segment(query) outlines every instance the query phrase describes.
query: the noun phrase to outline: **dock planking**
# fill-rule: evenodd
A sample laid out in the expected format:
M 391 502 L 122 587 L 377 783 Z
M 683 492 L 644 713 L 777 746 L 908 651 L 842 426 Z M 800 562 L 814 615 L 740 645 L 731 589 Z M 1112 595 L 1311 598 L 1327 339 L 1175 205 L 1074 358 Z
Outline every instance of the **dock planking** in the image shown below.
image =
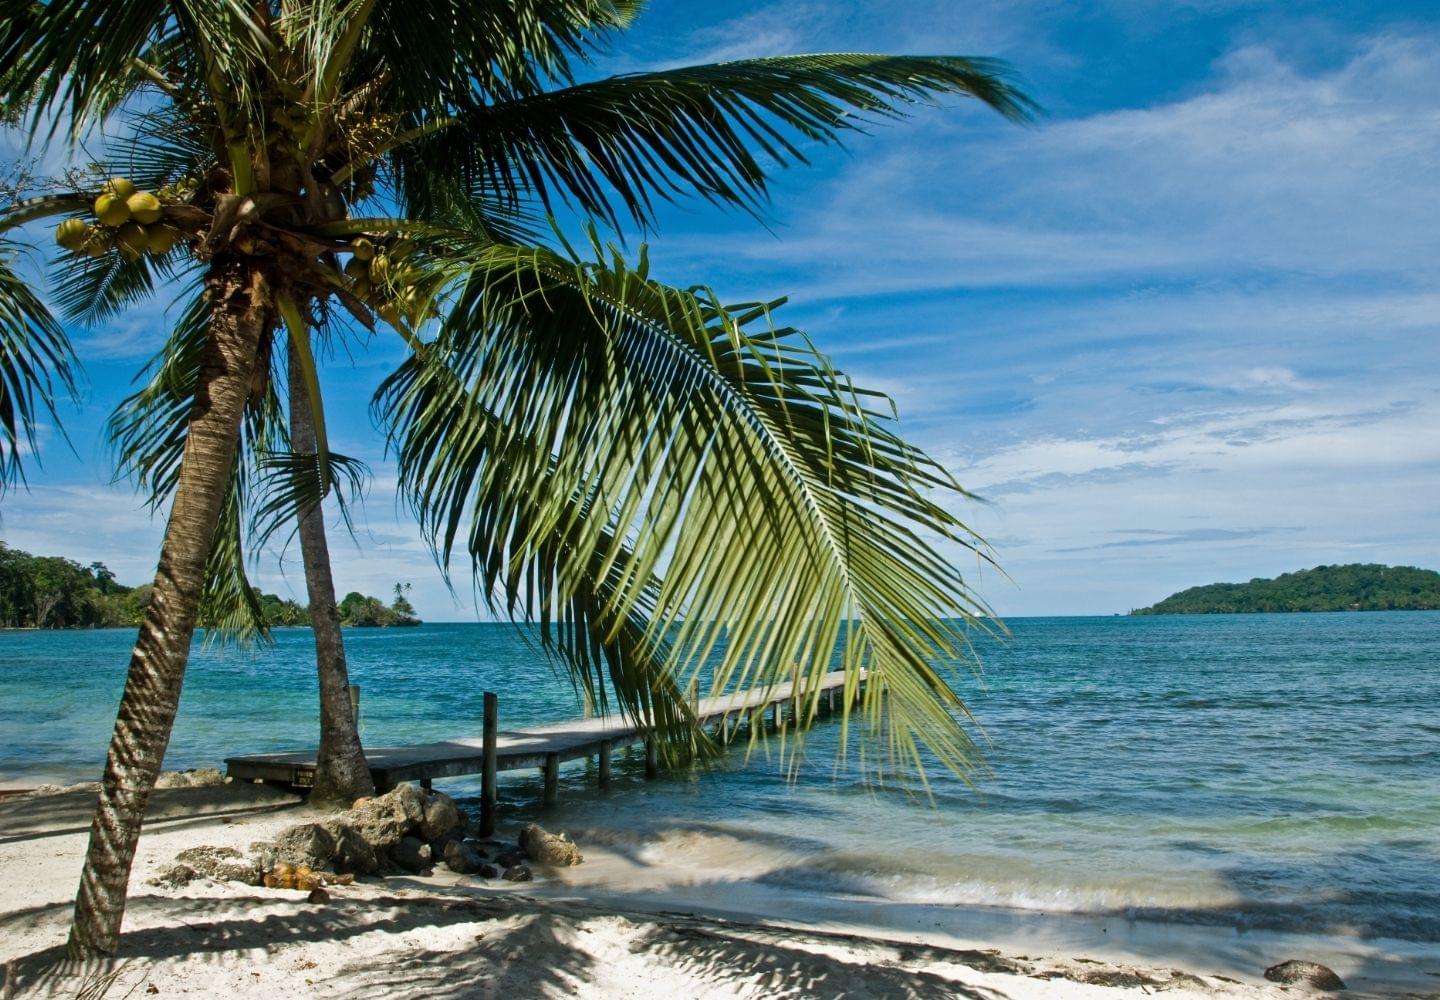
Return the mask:
M 495 733 L 492 747 L 485 737 L 463 737 L 420 745 L 365 747 L 365 754 L 378 789 L 384 790 L 407 780 L 429 785 L 434 779 L 479 774 L 489 782 L 481 797 L 486 804 L 494 802 L 493 773 L 535 767 L 545 774 L 545 801 L 553 803 L 559 763 L 569 760 L 598 757 L 600 787 L 609 786 L 611 750 L 645 742 L 647 746 L 647 778 L 657 774 L 655 747 L 644 731 L 617 714 L 503 731 L 497 730 L 498 702 L 493 694 L 486 693 L 484 729 Z M 769 707 L 773 726 L 794 699 L 773 688 L 757 688 L 697 700 L 696 712 L 703 725 L 719 724 L 722 744 L 727 741 L 735 723 L 754 723 L 757 712 Z M 257 780 L 303 788 L 313 786 L 317 754 L 313 750 L 226 757 L 227 773 L 236 780 Z M 834 709 L 837 695 L 844 696 L 845 672 L 837 671 L 825 674 L 819 685 L 820 707 Z M 487 768 L 487 755 L 494 760 Z

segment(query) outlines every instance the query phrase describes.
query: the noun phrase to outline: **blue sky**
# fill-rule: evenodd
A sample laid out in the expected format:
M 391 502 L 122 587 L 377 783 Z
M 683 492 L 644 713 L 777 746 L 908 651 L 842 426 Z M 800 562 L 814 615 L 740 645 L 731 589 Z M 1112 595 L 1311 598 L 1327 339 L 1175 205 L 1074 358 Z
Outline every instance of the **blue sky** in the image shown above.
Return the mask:
M 1052 2 L 654 3 L 601 66 L 610 72 L 797 51 L 882 51 L 997 55 L 1012 62 L 1047 115 L 1022 129 L 962 101 L 879 126 L 777 180 L 767 226 L 691 203 L 666 209 L 650 245 L 658 276 L 676 283 L 709 283 L 731 301 L 790 295 L 783 317 L 804 328 L 857 380 L 893 394 L 905 429 L 988 502 L 959 510 L 994 546 L 1008 577 L 970 565 L 984 596 L 1004 615 L 1119 613 L 1187 586 L 1338 562 L 1373 561 L 1440 567 L 1434 498 L 1440 454 L 1440 100 L 1440 19 L 1432 3 Z M 113 483 L 99 428 L 131 377 L 162 340 L 168 296 L 99 330 L 73 330 L 89 374 L 84 407 L 62 413 L 75 453 L 50 432 L 29 490 L 5 497 L 0 536 L 19 548 L 105 561 L 128 583 L 150 578 L 161 532 L 126 485 Z M 384 594 L 395 580 L 412 581 L 417 608 L 430 620 L 474 618 L 473 594 L 450 595 L 403 509 L 365 402 L 398 353 L 382 342 L 365 354 L 329 358 L 325 374 L 335 449 L 368 460 L 375 473 L 357 542 L 333 538 L 338 586 Z M 261 553 L 255 577 L 266 589 L 298 595 L 304 588 L 294 551 Z

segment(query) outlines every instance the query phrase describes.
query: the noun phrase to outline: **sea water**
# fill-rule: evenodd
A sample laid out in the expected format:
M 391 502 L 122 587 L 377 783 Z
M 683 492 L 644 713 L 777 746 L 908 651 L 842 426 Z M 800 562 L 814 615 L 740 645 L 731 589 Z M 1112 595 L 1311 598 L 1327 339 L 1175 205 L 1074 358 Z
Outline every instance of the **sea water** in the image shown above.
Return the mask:
M 1162 923 L 1426 942 L 1440 940 L 1440 612 L 1017 619 L 1003 641 L 982 640 L 983 673 L 962 683 L 963 693 L 981 726 L 986 766 L 973 789 L 932 766 L 929 795 L 876 784 L 855 766 L 837 765 L 838 724 L 823 721 L 807 742 L 805 767 L 790 775 L 772 750 L 735 748 L 717 765 L 643 780 L 643 761 L 620 754 L 613 791 L 599 794 L 588 763 L 566 765 L 559 808 L 545 821 L 616 850 L 716 873 L 779 897 L 818 894 L 921 908 L 994 907 L 1010 912 L 1105 914 Z M 346 631 L 352 681 L 362 686 L 362 736 L 375 745 L 479 734 L 483 691 L 499 693 L 502 728 L 575 717 L 581 702 L 567 678 L 513 625 L 439 624 L 410 629 Z M 133 633 L 112 631 L 0 634 L 0 780 L 10 784 L 95 778 L 103 758 Z M 316 728 L 313 646 L 308 630 L 280 630 L 273 645 L 249 650 L 195 647 L 166 767 L 216 766 L 228 754 L 311 746 Z M 512 817 L 538 811 L 540 788 L 534 774 L 502 775 L 502 806 Z M 474 781 L 460 780 L 450 790 L 473 796 Z

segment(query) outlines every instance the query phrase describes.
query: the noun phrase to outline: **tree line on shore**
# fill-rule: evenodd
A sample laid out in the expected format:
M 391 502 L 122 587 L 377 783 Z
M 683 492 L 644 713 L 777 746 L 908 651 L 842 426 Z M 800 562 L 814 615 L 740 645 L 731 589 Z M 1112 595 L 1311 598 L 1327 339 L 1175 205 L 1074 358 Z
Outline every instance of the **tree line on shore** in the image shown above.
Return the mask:
M 131 587 L 119 582 L 102 561 L 85 564 L 60 556 L 39 556 L 10 547 L 0 540 L 0 627 L 50 629 L 138 627 L 151 598 L 152 587 L 149 583 Z M 341 625 L 358 627 L 414 626 L 421 623 L 408 597 L 411 585 L 397 583 L 391 602 L 352 591 L 338 604 Z M 310 609 L 294 600 L 255 589 L 255 597 L 267 627 L 310 626 Z M 211 626 L 202 613 L 201 627 Z
M 1373 564 L 1319 565 L 1318 567 L 1280 575 L 1274 579 L 1256 578 L 1246 583 L 1219 583 L 1185 589 L 1147 608 L 1132 611 L 1133 615 L 1406 610 L 1440 610 L 1440 572 L 1413 567 Z

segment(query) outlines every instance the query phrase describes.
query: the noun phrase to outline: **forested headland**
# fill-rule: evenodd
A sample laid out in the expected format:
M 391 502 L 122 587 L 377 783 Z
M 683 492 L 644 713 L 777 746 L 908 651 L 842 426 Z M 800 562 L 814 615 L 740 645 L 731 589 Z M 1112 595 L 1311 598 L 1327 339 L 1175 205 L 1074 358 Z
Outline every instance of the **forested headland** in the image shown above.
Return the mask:
M 1405 610 L 1440 610 L 1440 572 L 1413 567 L 1372 564 L 1321 566 L 1280 575 L 1274 579 L 1256 578 L 1246 583 L 1219 583 L 1185 589 L 1151 606 L 1131 611 L 1132 615 Z
M 121 583 L 102 561 L 85 564 L 60 556 L 39 556 L 10 547 L 0 540 L 0 627 L 51 629 L 125 627 L 138 626 L 150 599 L 151 584 L 132 586 Z M 339 604 L 342 625 L 361 627 L 407 626 L 421 624 L 407 596 L 411 585 L 397 583 L 391 602 L 352 591 Z M 268 627 L 309 626 L 311 617 L 307 605 L 256 590 Z

